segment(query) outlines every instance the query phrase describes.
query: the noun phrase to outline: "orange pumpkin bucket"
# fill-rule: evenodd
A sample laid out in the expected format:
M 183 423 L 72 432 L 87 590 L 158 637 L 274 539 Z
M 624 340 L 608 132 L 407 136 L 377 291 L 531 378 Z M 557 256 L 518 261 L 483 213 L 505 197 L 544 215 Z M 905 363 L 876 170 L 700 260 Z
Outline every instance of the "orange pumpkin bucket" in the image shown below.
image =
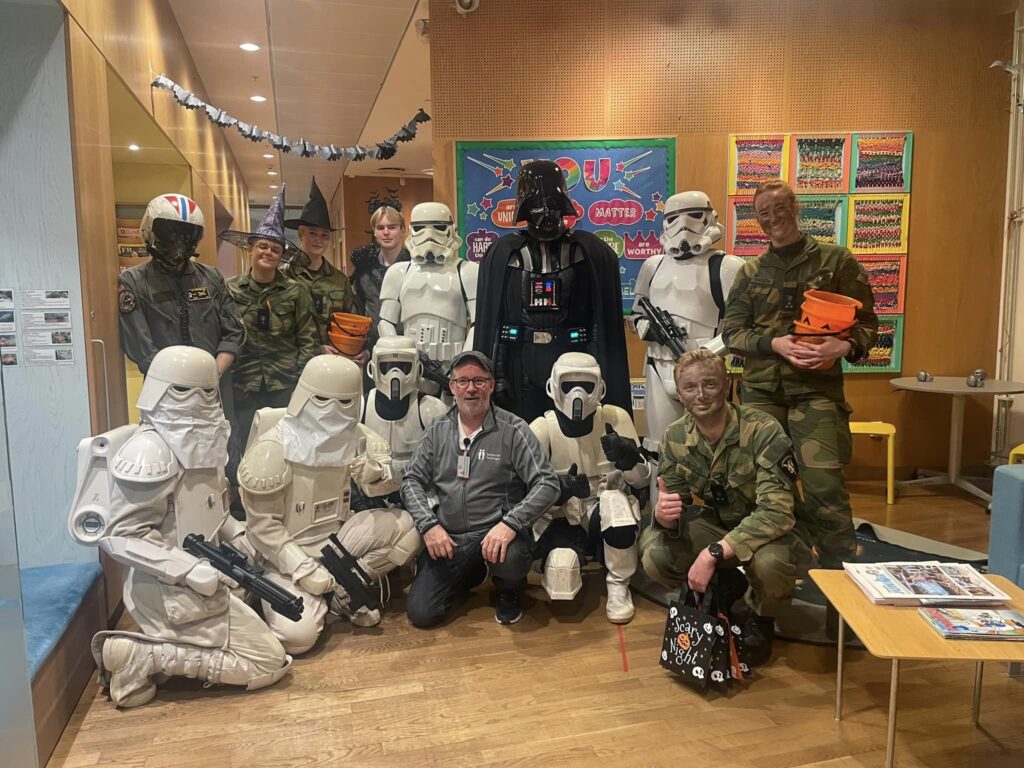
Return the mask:
M 329 341 L 338 351 L 347 356 L 354 356 L 359 354 L 364 348 L 372 322 L 371 318 L 355 314 L 338 312 L 332 313 L 328 335 Z
M 804 293 L 805 300 L 802 306 L 802 316 L 797 326 L 812 329 L 812 331 L 795 331 L 799 333 L 835 334 L 850 328 L 856 323 L 856 311 L 864 305 L 859 301 L 840 294 L 816 290 L 809 290 Z

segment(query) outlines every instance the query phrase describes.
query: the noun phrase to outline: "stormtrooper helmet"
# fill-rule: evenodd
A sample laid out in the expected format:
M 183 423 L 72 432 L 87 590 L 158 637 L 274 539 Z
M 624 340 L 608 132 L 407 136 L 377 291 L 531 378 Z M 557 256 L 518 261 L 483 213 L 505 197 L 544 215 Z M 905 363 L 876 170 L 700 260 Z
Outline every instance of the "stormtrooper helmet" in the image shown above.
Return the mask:
M 193 200 L 181 194 L 163 194 L 152 199 L 147 206 L 140 225 L 140 233 L 149 253 L 155 260 L 171 267 L 178 267 L 193 256 L 204 232 L 204 217 L 201 210 Z
M 287 408 L 287 415 L 297 416 L 309 407 L 324 412 L 331 410 L 336 404 L 342 413 L 358 421 L 362 391 L 362 373 L 356 363 L 346 357 L 338 355 L 319 355 L 312 358 L 303 369 Z
M 600 368 L 595 358 L 589 354 L 570 352 L 562 355 L 555 361 L 547 386 L 547 393 L 554 403 L 557 409 L 573 421 L 583 421 L 595 412 L 605 393 L 605 387 Z
M 410 220 L 410 234 L 406 240 L 406 247 L 409 251 L 413 262 L 443 264 L 453 262 L 462 242 L 455 232 L 454 221 L 450 210 L 446 205 L 436 202 L 424 202 L 416 205 L 412 210 Z
M 698 191 L 688 191 L 671 196 L 666 203 L 664 214 L 664 228 L 660 240 L 666 254 L 681 260 L 705 254 L 713 244 L 723 236 L 723 230 L 718 221 L 717 215 L 707 195 Z
M 204 350 L 188 346 L 170 346 L 159 351 L 150 363 L 136 405 L 139 410 L 145 412 L 153 411 L 165 395 L 180 403 L 195 399 L 207 404 L 219 403 L 219 375 L 214 357 Z
M 390 400 L 401 400 L 417 390 L 421 371 L 421 364 L 414 340 L 406 336 L 381 337 L 374 347 L 371 359 L 367 365 L 367 372 L 372 378 L 379 393 Z
M 529 233 L 538 240 L 543 241 L 555 240 L 565 232 L 566 228 L 563 217 L 577 215 L 568 193 L 565 177 L 561 168 L 557 163 L 547 160 L 538 160 L 526 164 L 519 174 L 517 184 L 517 196 L 516 221 L 527 221 Z

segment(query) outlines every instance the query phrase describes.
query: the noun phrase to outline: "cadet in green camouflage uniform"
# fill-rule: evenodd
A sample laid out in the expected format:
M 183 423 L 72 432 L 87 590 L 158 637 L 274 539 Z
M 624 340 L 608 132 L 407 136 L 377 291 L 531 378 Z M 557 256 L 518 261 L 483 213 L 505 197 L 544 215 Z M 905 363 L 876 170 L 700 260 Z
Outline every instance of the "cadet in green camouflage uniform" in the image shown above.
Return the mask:
M 347 275 L 330 264 L 324 256 L 331 242 L 332 230 L 327 203 L 313 177 L 311 185 L 310 196 L 299 217 L 284 221 L 285 227 L 297 230 L 302 251 L 309 257 L 292 259 L 283 270 L 286 276 L 303 284 L 309 289 L 319 329 L 320 351 L 325 354 L 339 354 L 329 341 L 328 334 L 331 314 L 335 312 L 356 313 L 355 295 Z M 354 359 L 360 366 L 364 365 L 369 354 L 362 354 Z
M 779 180 L 764 183 L 754 195 L 755 213 L 772 246 L 758 258 L 747 261 L 731 288 L 722 326 L 724 339 L 730 350 L 745 357 L 741 401 L 776 417 L 795 445 L 804 503 L 797 520 L 817 549 L 822 567 L 835 568 L 854 558 L 856 547 L 850 504 L 842 469 L 851 460 L 852 444 L 849 427 L 850 408 L 844 396 L 842 359 L 855 362 L 867 356 L 877 336 L 878 320 L 873 309 L 873 297 L 864 268 L 846 248 L 822 243 L 798 230 L 798 204 L 789 186 Z M 799 344 L 789 328 L 799 317 L 804 291 L 812 289 L 834 292 L 863 302 L 848 339 L 825 337 L 821 345 Z
M 790 604 L 797 577 L 813 563 L 809 548 L 793 530 L 800 502 L 795 490 L 797 470 L 791 443 L 776 420 L 751 407 L 726 403 L 727 377 L 722 359 L 705 348 L 686 353 L 676 365 L 675 378 L 678 393 L 687 413 L 668 427 L 660 445 L 659 494 L 651 526 L 642 533 L 639 546 L 644 570 L 654 580 L 672 588 L 684 585 L 702 593 L 718 567 L 733 568 L 742 564 L 750 585 L 745 598 L 752 611 L 744 625 L 744 638 L 755 663 L 763 663 L 770 655 L 775 617 Z M 696 518 L 684 521 L 685 508 L 700 510 Z M 703 503 L 694 508 L 693 499 Z
M 296 252 L 293 258 L 305 258 L 304 254 L 287 241 L 283 232 L 283 197 L 284 185 L 255 233 L 231 231 L 220 234 L 221 238 L 247 249 L 251 260 L 249 272 L 227 280 L 227 288 L 237 306 L 246 330 L 246 341 L 232 369 L 236 417 L 232 427 L 230 480 L 246 443 L 255 411 L 262 407 L 286 407 L 303 367 L 314 356 L 320 353 L 319 333 L 311 297 L 306 286 L 288 278 L 277 269 L 286 250 Z

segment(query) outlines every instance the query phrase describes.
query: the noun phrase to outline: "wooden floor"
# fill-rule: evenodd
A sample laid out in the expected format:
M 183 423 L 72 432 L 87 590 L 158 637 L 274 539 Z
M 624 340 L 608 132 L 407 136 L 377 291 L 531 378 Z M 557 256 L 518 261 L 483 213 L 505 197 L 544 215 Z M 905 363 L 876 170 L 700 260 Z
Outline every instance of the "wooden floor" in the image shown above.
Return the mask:
M 272 688 L 250 693 L 225 687 L 205 690 L 192 681 L 175 681 L 161 690 L 153 704 L 121 712 L 90 684 L 48 765 L 52 768 L 99 766 L 107 768 L 250 768 L 334 766 L 399 767 L 453 766 L 625 766 L 873 768 L 884 764 L 890 664 L 862 652 L 847 653 L 844 721 L 833 721 L 835 648 L 777 642 L 774 662 L 758 671 L 753 681 L 728 696 L 702 697 L 684 688 L 657 665 L 665 610 L 638 598 L 636 619 L 620 631 L 603 618 L 603 575 L 587 572 L 581 606 L 552 611 L 535 586 L 524 600 L 526 616 L 510 629 L 495 624 L 486 588 L 481 588 L 448 625 L 429 631 L 414 630 L 404 619 L 402 597 L 393 599 L 381 626 L 368 630 L 336 622 L 315 650 L 295 662 L 292 674 Z M 1024 680 L 1008 678 L 1002 665 L 987 665 L 980 729 L 969 725 L 973 666 L 920 662 L 903 665 L 897 740 L 897 765 L 933 768 L 1024 766 Z M 988 519 L 980 503 L 917 488 L 886 509 L 881 484 L 853 483 L 855 516 L 973 549 L 987 550 Z

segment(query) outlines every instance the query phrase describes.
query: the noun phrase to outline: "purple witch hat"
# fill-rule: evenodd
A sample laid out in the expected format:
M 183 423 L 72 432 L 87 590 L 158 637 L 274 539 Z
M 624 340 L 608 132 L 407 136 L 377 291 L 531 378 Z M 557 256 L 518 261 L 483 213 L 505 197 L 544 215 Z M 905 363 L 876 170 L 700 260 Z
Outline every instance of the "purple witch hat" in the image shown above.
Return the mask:
M 284 232 L 284 201 L 286 185 L 282 183 L 281 187 L 255 231 L 251 232 L 244 232 L 236 230 L 226 230 L 219 235 L 220 239 L 247 250 L 256 239 L 264 239 L 279 243 L 285 248 L 281 261 L 288 262 L 298 258 L 300 264 L 309 262 L 309 256 L 297 246 L 287 239 Z

